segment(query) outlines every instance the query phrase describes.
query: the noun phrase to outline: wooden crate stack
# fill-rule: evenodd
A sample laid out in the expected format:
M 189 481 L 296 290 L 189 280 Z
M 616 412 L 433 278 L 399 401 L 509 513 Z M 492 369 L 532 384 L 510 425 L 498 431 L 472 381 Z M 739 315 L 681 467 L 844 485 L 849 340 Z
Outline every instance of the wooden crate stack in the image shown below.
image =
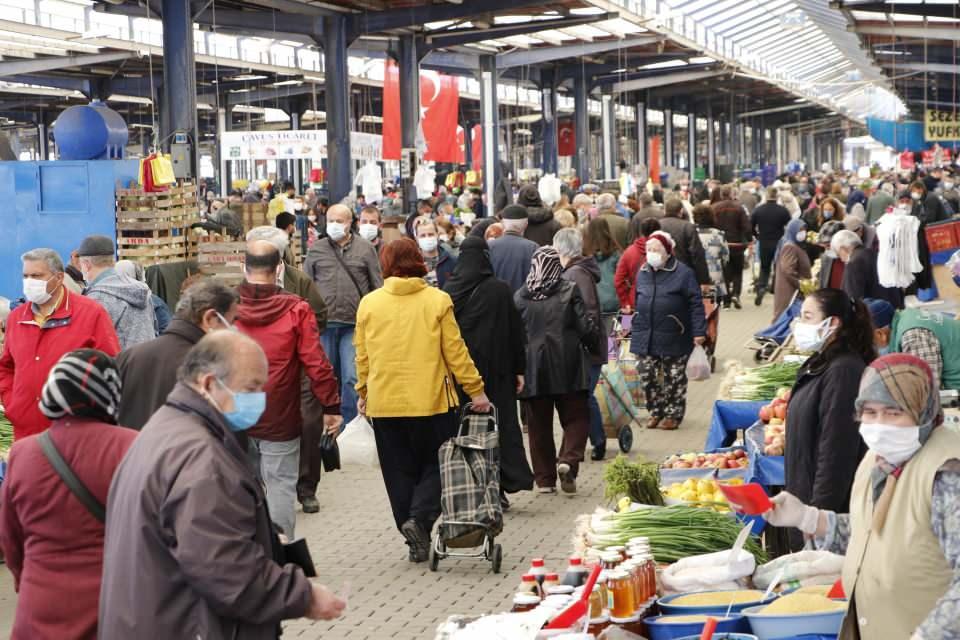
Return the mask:
M 217 279 L 227 286 L 237 286 L 244 280 L 244 262 L 246 246 L 245 242 L 226 241 L 220 236 L 204 237 L 198 245 L 198 262 L 201 273 Z
M 191 225 L 200 221 L 199 217 L 196 184 L 185 182 L 161 192 L 147 192 L 139 188 L 118 189 L 116 194 L 117 200 L 117 249 L 119 258 L 138 262 L 146 266 L 163 263 L 184 261 L 196 257 L 196 239 L 191 230 Z
M 243 225 L 245 232 L 257 226 L 274 226 L 274 221 L 269 219 L 268 211 L 269 205 L 265 203 L 242 203 L 242 209 Z

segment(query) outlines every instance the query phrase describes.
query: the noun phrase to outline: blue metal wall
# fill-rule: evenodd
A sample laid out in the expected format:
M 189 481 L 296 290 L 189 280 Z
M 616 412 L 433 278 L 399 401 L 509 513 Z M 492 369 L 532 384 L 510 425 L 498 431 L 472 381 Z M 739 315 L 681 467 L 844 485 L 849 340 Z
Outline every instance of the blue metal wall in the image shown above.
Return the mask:
M 137 160 L 102 161 L 0 162 L 0 238 L 0 295 L 12 299 L 22 297 L 22 264 L 19 257 L 28 250 L 39 247 L 51 248 L 59 252 L 64 263 L 68 262 L 70 254 L 86 235 L 99 234 L 115 237 L 115 191 L 118 182 L 124 186 L 137 179 L 139 165 Z

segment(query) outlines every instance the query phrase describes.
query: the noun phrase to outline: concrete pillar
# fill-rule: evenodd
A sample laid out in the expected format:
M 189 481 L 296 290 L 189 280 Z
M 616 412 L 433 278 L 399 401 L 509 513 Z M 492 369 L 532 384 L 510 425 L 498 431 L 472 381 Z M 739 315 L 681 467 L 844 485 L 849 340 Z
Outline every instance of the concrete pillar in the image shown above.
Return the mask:
M 639 101 L 636 106 L 637 114 L 636 122 L 637 132 L 637 147 L 638 151 L 637 158 L 637 163 L 649 168 L 648 157 L 647 159 L 648 149 L 647 128 L 646 105 L 645 101 Z
M 603 174 L 604 180 L 611 181 L 616 180 L 614 141 L 616 132 L 615 117 L 615 107 L 611 90 L 605 87 L 601 95 L 601 120 L 603 164 Z
M 345 14 L 323 17 L 323 20 L 326 129 L 327 133 L 328 185 L 330 204 L 337 203 L 351 192 L 353 183 L 350 135 L 350 89 L 347 62 L 347 22 Z
M 554 70 L 551 68 L 540 71 L 542 84 L 541 90 L 542 126 L 542 162 L 541 167 L 544 174 L 558 174 L 558 154 L 557 143 L 558 137 L 556 76 Z
M 484 192 L 487 197 L 486 209 L 488 216 L 495 215 L 495 193 L 500 174 L 499 141 L 499 122 L 498 109 L 496 57 L 491 55 L 483 55 L 480 59 L 481 118 L 482 126 L 483 154 L 484 163 L 483 172 Z
M 37 126 L 38 146 L 38 160 L 45 161 L 49 160 L 49 152 L 47 136 L 48 129 L 45 118 L 46 114 L 44 111 L 39 114 L 39 121 Z
M 302 184 L 302 160 L 298 159 L 293 159 L 293 180 L 297 195 L 303 193 Z M 289 116 L 290 118 L 291 131 L 296 131 L 300 130 L 301 112 L 295 102 L 291 103 Z
M 167 129 L 161 129 L 161 139 L 164 150 L 168 150 L 179 134 L 186 137 L 186 141 L 191 145 L 190 164 L 185 168 L 188 176 L 196 176 L 199 164 L 198 155 L 198 126 L 196 104 L 196 77 L 192 13 L 190 0 L 162 0 L 163 48 L 164 52 L 163 69 L 163 102 L 160 109 L 168 114 Z
M 420 124 L 419 63 L 415 36 L 411 34 L 400 36 L 397 49 L 398 57 L 399 91 L 401 122 L 401 149 L 413 149 L 417 147 L 417 136 Z M 408 215 L 416 211 L 417 196 L 412 177 L 403 179 L 404 206 L 404 213 Z M 421 155 L 417 153 L 418 163 Z
M 576 75 L 574 81 L 574 108 L 576 151 L 574 159 L 574 167 L 582 184 L 589 183 L 592 179 L 591 148 L 588 103 L 589 82 L 582 72 Z
M 217 110 L 217 140 L 218 142 L 217 153 L 219 161 L 219 171 L 220 197 L 226 197 L 230 188 L 228 170 L 228 159 L 222 152 L 222 147 L 220 143 L 223 133 L 227 131 L 227 110 L 222 107 Z
M 474 168 L 472 165 L 473 150 L 472 145 L 472 136 L 473 122 L 464 122 L 462 126 L 464 130 L 464 164 L 468 170 Z
M 696 146 L 696 114 L 692 112 L 687 113 L 688 121 L 687 146 L 687 158 L 688 170 L 691 182 L 692 182 L 697 161 Z
M 668 108 L 663 110 L 664 116 L 664 148 L 665 166 L 674 166 L 674 152 L 673 137 L 674 133 L 673 126 L 673 110 Z

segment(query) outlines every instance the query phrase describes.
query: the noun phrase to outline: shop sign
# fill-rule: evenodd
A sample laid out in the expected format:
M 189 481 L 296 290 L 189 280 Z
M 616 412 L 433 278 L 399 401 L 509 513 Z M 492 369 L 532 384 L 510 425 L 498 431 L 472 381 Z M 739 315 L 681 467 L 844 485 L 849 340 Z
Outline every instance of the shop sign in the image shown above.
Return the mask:
M 924 135 L 926 140 L 930 142 L 935 141 L 955 141 L 960 140 L 960 119 L 957 111 L 949 111 L 933 109 L 927 109 L 925 113 L 925 118 Z

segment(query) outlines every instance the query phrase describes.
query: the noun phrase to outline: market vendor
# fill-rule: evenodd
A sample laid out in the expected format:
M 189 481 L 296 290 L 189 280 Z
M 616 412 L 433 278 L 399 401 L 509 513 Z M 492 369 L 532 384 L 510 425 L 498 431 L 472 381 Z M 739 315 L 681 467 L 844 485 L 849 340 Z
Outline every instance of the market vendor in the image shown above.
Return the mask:
M 839 639 L 943 640 L 960 638 L 960 513 L 955 507 L 960 490 L 960 435 L 941 426 L 942 416 L 936 382 L 930 367 L 922 360 L 909 354 L 889 354 L 874 361 L 863 373 L 856 402 L 859 430 L 869 449 L 857 471 L 847 514 L 809 506 L 789 492 L 774 497 L 774 508 L 765 515 L 771 525 L 797 527 L 821 549 L 846 554 L 842 585 L 851 602 Z
M 893 320 L 890 343 L 891 351 L 912 354 L 922 359 L 930 366 L 937 382 L 937 388 L 960 390 L 960 321 L 940 312 L 923 309 L 909 308 L 898 312 Z

